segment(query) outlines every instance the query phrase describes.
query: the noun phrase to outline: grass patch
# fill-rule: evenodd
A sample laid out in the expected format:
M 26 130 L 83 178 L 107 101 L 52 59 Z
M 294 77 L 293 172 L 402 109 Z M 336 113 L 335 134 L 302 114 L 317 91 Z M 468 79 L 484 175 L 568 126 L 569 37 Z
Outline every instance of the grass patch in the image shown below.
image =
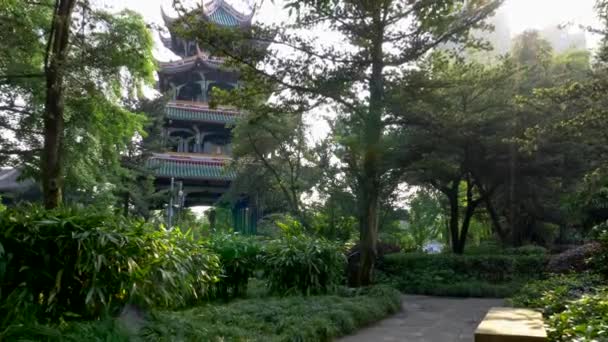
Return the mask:
M 365 289 L 344 289 L 333 295 L 274 297 L 239 299 L 226 304 L 209 304 L 182 311 L 155 311 L 147 314 L 146 322 L 136 335 L 128 335 L 129 324 L 116 320 L 106 320 L 94 322 L 73 323 L 61 328 L 60 333 L 45 326 L 46 331 L 34 331 L 38 328 L 14 330 L 10 337 L 16 340 L 25 337 L 40 341 L 209 341 L 330 341 L 337 337 L 345 335 L 381 319 L 399 310 L 400 306 L 400 292 L 384 285 Z

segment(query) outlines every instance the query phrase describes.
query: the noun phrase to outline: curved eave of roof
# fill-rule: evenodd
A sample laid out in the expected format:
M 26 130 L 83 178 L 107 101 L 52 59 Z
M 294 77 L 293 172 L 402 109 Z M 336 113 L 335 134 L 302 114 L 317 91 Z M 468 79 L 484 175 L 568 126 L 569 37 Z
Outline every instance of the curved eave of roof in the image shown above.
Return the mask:
M 177 19 L 178 18 L 173 18 L 166 14 L 162 5 L 161 6 L 161 15 L 164 22 L 167 27 L 170 27 Z
M 224 0 L 212 0 L 206 3 L 202 0 L 202 16 L 205 20 L 210 21 L 222 26 L 233 26 L 246 27 L 251 26 L 253 16 L 254 16 L 257 9 L 257 6 L 253 8 L 249 14 L 242 13 Z M 221 9 L 222 9 L 236 21 L 237 25 L 226 25 L 225 22 L 214 20 L 214 14 Z M 161 5 L 161 15 L 166 26 L 169 27 L 178 19 L 168 16 Z
M 148 160 L 147 165 L 154 173 L 159 178 L 174 178 L 198 180 L 231 181 L 236 178 L 236 172 L 226 167 L 230 160 L 227 158 L 217 158 L 199 157 L 195 156 L 191 157 L 163 155 L 156 155 Z
M 212 0 L 206 3 L 203 0 L 202 4 L 203 12 L 203 16 L 207 19 L 212 19 L 214 13 L 220 9 L 222 9 L 234 18 L 238 22 L 238 26 L 245 27 L 251 25 L 252 19 L 256 11 L 257 7 L 254 7 L 249 14 L 245 14 L 240 12 L 227 2 L 224 0 Z M 218 24 L 223 25 L 220 21 L 215 23 Z M 211 20 L 214 22 L 216 20 Z
M 235 123 L 238 118 L 242 116 L 242 113 L 237 111 L 226 109 L 212 109 L 208 107 L 193 104 L 169 103 L 165 108 L 165 114 L 167 119 L 181 121 L 203 122 L 221 124 L 230 124 Z
M 193 68 L 199 63 L 204 66 L 213 69 L 220 69 L 225 62 L 225 60 L 220 58 L 211 58 L 201 55 L 197 55 L 177 61 L 171 62 L 158 62 L 160 68 L 159 72 L 162 73 L 172 74 L 191 70 Z

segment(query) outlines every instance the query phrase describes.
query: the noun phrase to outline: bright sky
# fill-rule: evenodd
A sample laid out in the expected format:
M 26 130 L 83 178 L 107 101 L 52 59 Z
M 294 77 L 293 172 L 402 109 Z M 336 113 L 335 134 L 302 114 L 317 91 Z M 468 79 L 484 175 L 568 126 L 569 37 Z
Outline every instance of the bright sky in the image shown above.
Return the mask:
M 571 22 L 577 25 L 597 26 L 597 21 L 593 7 L 595 0 L 507 0 L 502 9 L 506 14 L 512 34 L 515 35 L 529 28 L 541 29 L 548 26 Z M 118 9 L 127 7 L 141 13 L 148 22 L 162 24 L 160 9 L 161 4 L 170 14 L 172 0 L 96 0 L 100 3 Z M 258 13 L 256 20 L 271 22 L 283 16 L 278 5 L 281 1 L 276 1 L 274 6 L 270 0 L 265 0 L 263 8 Z M 227 0 L 238 7 L 244 3 L 252 3 L 247 0 Z M 588 40 L 592 45 L 598 40 L 588 36 Z

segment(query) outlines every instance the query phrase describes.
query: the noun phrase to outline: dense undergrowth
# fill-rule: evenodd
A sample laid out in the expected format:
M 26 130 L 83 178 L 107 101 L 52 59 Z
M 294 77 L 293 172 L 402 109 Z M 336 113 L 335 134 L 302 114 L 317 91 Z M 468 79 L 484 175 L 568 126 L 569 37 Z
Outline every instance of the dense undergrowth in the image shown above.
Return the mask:
M 226 304 L 206 304 L 182 311 L 152 311 L 145 314 L 142 322 L 132 321 L 128 318 L 106 319 L 100 321 L 72 323 L 57 327 L 27 326 L 14 329 L 3 337 L 10 339 L 26 339 L 40 341 L 212 341 L 298 341 L 306 342 L 329 341 L 336 337 L 345 335 L 397 311 L 400 306 L 400 293 L 392 288 L 379 286 L 370 288 L 354 290 L 348 288 L 331 295 L 315 296 L 266 297 L 262 298 L 238 299 Z
M 608 341 L 608 280 L 607 276 L 608 264 L 608 224 L 604 224 L 597 227 L 597 235 L 598 247 L 594 249 L 594 254 L 585 261 L 587 272 L 574 272 L 566 274 L 555 274 L 546 279 L 532 282 L 526 285 L 510 299 L 511 304 L 518 307 L 527 307 L 541 310 L 546 320 L 550 341 L 562 342 L 571 341 Z M 564 264 L 557 269 L 571 270 L 580 267 L 579 257 L 570 253 L 564 253 L 565 257 L 561 257 L 554 259 Z M 572 262 L 568 262 L 568 258 L 572 258 Z
M 85 209 L 65 208 L 48 211 L 33 205 L 0 212 L 0 340 L 35 340 L 102 341 L 141 340 L 150 341 L 209 340 L 312 341 L 327 340 L 384 317 L 399 308 L 399 293 L 395 290 L 383 287 L 355 290 L 344 288 L 346 263 L 343 249 L 339 245 L 321 238 L 308 236 L 279 236 L 271 239 L 218 233 L 208 238 L 197 238 L 178 229 L 168 231 L 141 221 Z
M 543 276 L 547 258 L 544 253 L 539 253 L 537 249 L 529 248 L 520 253 L 513 251 L 499 255 L 481 254 L 462 255 L 442 254 L 400 253 L 386 255 L 381 262 L 381 281 L 392 285 L 406 293 L 446 296 L 481 297 L 506 297 L 511 295 L 527 281 L 533 279 L 537 279 Z

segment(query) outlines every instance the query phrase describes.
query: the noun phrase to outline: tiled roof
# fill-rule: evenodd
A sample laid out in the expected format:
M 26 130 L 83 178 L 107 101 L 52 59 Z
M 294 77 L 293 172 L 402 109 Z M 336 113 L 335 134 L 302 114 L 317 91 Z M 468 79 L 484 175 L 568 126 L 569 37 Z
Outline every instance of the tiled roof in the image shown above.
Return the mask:
M 192 179 L 229 181 L 234 179 L 236 175 L 234 171 L 226 168 L 228 159 L 200 158 L 154 157 L 148 160 L 148 167 L 152 169 L 157 177 L 162 178 L 171 178 L 169 177 Z
M 242 13 L 231 5 L 225 0 L 212 0 L 206 3 L 203 0 L 203 11 L 205 16 L 218 25 L 235 27 L 233 26 L 246 26 L 250 25 L 253 16 L 255 12 L 255 8 L 248 14 Z
M 224 26 L 236 27 L 240 24 L 239 22 L 235 17 L 231 15 L 222 8 L 220 7 L 211 14 L 210 13 L 209 17 L 213 23 Z
M 191 105 L 176 103 L 169 103 L 165 109 L 166 117 L 172 120 L 195 121 L 202 122 L 219 123 L 221 124 L 234 123 L 240 115 L 238 111 L 219 109 L 212 109 L 205 106 Z

